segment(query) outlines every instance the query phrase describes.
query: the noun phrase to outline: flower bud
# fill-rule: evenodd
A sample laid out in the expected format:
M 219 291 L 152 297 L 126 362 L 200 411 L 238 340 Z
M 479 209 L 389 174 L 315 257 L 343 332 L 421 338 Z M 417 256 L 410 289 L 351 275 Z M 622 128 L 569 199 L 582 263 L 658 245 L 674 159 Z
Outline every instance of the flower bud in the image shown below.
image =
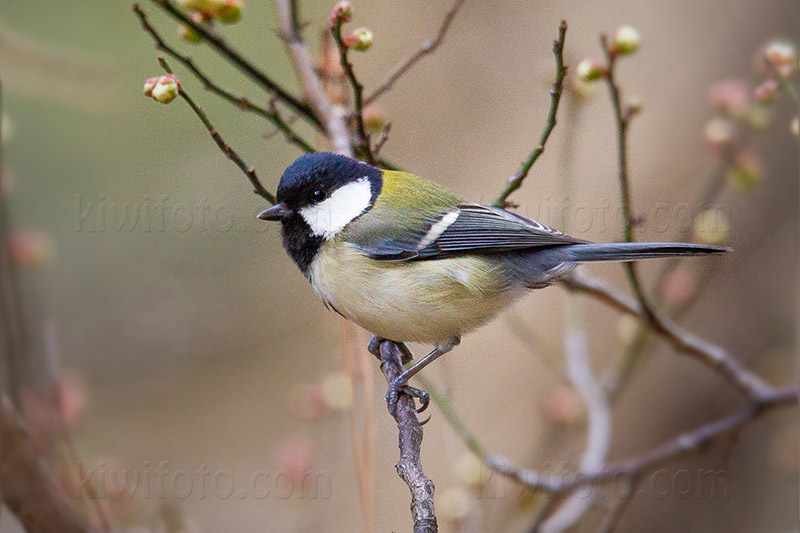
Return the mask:
M 688 302 L 696 292 L 697 288 L 697 282 L 696 277 L 690 269 L 684 265 L 680 265 L 663 277 L 660 286 L 660 290 L 664 303 L 675 308 Z
M 613 47 L 614 52 L 620 55 L 627 55 L 636 52 L 640 45 L 641 39 L 640 33 L 635 27 L 625 25 L 619 28 L 614 38 Z
M 630 116 L 638 115 L 642 110 L 643 106 L 643 101 L 641 97 L 637 95 L 632 95 L 629 99 L 627 103 L 627 109 Z
M 715 245 L 725 245 L 729 242 L 730 220 L 726 212 L 720 209 L 715 209 L 711 208 L 702 212 L 695 218 L 693 230 L 694 238 L 695 242 L 702 244 Z
M 729 184 L 734 187 L 743 190 L 752 190 L 761 182 L 762 178 L 760 164 L 757 158 L 754 154 L 747 152 L 742 152 L 737 155 L 734 163 L 728 171 L 726 175 Z
M 358 29 L 352 30 L 343 38 L 343 43 L 347 48 L 359 51 L 366 51 L 373 45 L 373 34 L 368 28 L 359 28 Z
M 331 12 L 331 25 L 334 26 L 348 22 L 352 19 L 353 12 L 350 2 L 342 0 L 339 0 L 334 6 Z
M 604 77 L 607 75 L 607 69 L 605 65 L 593 59 L 584 59 L 576 66 L 576 73 L 579 79 L 584 82 L 590 82 L 595 81 Z
M 363 110 L 362 116 L 365 128 L 371 133 L 381 132 L 386 122 L 384 109 L 379 103 L 372 103 Z
M 574 423 L 583 420 L 586 414 L 586 405 L 584 400 L 575 388 L 569 385 L 557 385 L 548 395 L 543 404 L 543 414 L 549 419 L 557 423 L 566 424 Z
M 241 19 L 241 14 L 243 5 L 240 0 L 226 0 L 214 11 L 214 15 L 222 24 L 231 24 L 237 22 Z
M 440 510 L 441 515 L 444 520 L 454 522 L 460 522 L 468 516 L 472 504 L 472 500 L 469 494 L 463 488 L 457 487 L 452 487 L 444 490 L 438 498 L 437 506 L 437 510 Z
M 178 29 L 178 33 L 181 38 L 185 41 L 194 44 L 202 42 L 202 36 L 191 27 L 185 24 L 179 24 Z
M 470 487 L 479 487 L 488 481 L 489 477 L 489 473 L 482 461 L 471 452 L 463 452 L 457 459 L 453 467 L 455 475 L 461 482 Z
M 35 230 L 29 230 L 27 231 L 13 234 L 9 236 L 8 245 L 10 255 L 15 264 L 21 267 L 34 267 L 42 265 L 45 261 L 51 257 L 53 252 L 53 246 L 52 241 L 49 235 L 43 232 Z
M 800 137 L 800 117 L 796 116 L 795 116 L 790 125 L 790 130 L 792 134 L 796 137 Z
M 705 140 L 712 149 L 718 150 L 730 143 L 734 134 L 734 129 L 731 120 L 722 117 L 718 117 L 709 121 L 706 125 L 704 132 Z
M 720 82 L 712 86 L 709 92 L 709 100 L 714 108 L 728 115 L 739 118 L 746 116 L 750 106 L 750 91 L 747 83 L 739 79 L 733 79 Z
M 795 48 L 791 43 L 784 41 L 773 41 L 767 45 L 764 51 L 764 56 L 775 68 L 780 76 L 785 78 L 791 76 L 798 70 L 798 57 Z
M 154 77 L 146 79 L 144 83 L 144 95 L 150 97 L 159 102 L 165 104 L 171 102 L 179 94 L 180 84 L 177 78 L 172 74 L 167 74 L 162 76 Z
M 353 402 L 353 389 L 351 380 L 349 376 L 343 372 L 332 372 L 324 377 L 321 386 L 321 391 L 322 397 L 325 402 L 331 409 L 342 410 L 349 408 Z
M 767 79 L 760 84 L 754 91 L 754 99 L 761 104 L 771 104 L 774 100 L 779 88 L 779 85 L 777 81 L 773 79 Z

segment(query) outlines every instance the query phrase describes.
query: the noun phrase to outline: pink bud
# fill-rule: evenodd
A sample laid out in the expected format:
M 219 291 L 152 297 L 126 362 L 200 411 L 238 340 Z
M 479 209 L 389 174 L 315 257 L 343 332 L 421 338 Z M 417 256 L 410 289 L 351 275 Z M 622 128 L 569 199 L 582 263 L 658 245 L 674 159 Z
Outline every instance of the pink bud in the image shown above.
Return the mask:
M 334 26 L 348 22 L 352 19 L 353 12 L 350 2 L 342 0 L 339 0 L 334 6 L 331 12 L 331 25 Z
M 779 88 L 779 83 L 775 80 L 770 78 L 762 82 L 754 91 L 754 99 L 761 104 L 771 104 L 774 100 Z
M 593 59 L 584 59 L 576 66 L 576 73 L 579 79 L 585 82 L 590 82 L 598 80 L 606 76 L 607 74 L 607 69 L 605 65 Z
M 671 307 L 679 306 L 688 302 L 695 293 L 697 288 L 697 282 L 696 277 L 688 267 L 684 266 L 678 266 L 664 277 L 661 283 L 661 292 L 664 302 Z
M 790 76 L 797 72 L 798 66 L 798 60 L 797 53 L 793 44 L 785 41 L 773 41 L 767 45 L 764 51 L 764 56 L 775 68 L 780 76 L 785 78 Z
M 709 99 L 713 107 L 722 112 L 730 115 L 734 117 L 742 117 L 746 115 L 750 105 L 750 91 L 747 83 L 739 79 L 733 79 L 720 82 L 712 86 L 709 92 Z
M 167 74 L 162 76 L 154 77 L 146 79 L 144 83 L 144 95 L 152 98 L 161 103 L 169 103 L 179 94 L 180 84 L 177 78 L 172 74 Z
M 615 36 L 613 44 L 613 50 L 616 54 L 623 55 L 633 54 L 639 47 L 641 42 L 641 37 L 639 31 L 635 28 L 631 26 L 624 26 L 619 28 Z
M 237 22 L 241 19 L 243 3 L 239 0 L 226 0 L 214 11 L 214 15 L 222 24 L 231 24 Z
M 343 41 L 344 46 L 350 49 L 358 51 L 366 51 L 373 45 L 373 34 L 368 28 L 358 28 L 349 32 L 344 36 Z

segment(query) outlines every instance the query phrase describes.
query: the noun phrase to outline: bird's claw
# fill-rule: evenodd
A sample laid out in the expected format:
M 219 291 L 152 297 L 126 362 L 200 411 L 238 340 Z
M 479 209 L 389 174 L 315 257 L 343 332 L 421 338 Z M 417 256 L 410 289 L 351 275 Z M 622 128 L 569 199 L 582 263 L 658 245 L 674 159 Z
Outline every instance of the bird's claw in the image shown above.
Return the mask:
M 430 401 L 430 395 L 424 390 L 409 386 L 406 381 L 397 378 L 390 383 L 386 398 L 387 406 L 390 412 L 393 416 L 396 414 L 398 397 L 401 392 L 419 400 L 421 406 L 415 410 L 418 414 L 425 411 L 429 405 Z

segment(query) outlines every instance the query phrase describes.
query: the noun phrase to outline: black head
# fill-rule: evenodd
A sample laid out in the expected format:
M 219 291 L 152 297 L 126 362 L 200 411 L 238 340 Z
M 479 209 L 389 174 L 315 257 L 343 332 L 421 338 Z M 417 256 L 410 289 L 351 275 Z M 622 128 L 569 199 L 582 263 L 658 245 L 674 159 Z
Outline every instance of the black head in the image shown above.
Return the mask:
M 258 217 L 264 220 L 276 220 L 281 222 L 284 247 L 305 274 L 321 244 L 332 237 L 348 223 L 370 209 L 381 189 L 382 181 L 381 170 L 357 160 L 332 153 L 318 152 L 301 156 L 284 171 L 277 192 L 278 204 L 262 212 Z

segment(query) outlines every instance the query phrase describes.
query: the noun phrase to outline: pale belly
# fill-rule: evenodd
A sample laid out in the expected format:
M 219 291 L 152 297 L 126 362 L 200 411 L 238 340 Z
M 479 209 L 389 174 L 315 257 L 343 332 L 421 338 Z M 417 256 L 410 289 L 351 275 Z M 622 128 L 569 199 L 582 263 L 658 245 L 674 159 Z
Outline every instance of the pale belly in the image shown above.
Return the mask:
M 340 244 L 318 255 L 312 264 L 309 272 L 312 285 L 321 299 L 341 314 L 370 332 L 386 339 L 437 344 L 447 342 L 484 324 L 525 292 L 501 262 L 490 258 L 454 258 L 428 261 L 404 262 L 380 262 L 367 259 L 351 246 Z

